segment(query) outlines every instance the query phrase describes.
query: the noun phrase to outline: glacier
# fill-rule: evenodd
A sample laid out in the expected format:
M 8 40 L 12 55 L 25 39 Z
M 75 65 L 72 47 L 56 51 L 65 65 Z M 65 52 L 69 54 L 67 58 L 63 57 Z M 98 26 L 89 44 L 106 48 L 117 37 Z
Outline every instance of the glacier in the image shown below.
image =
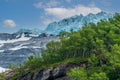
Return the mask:
M 115 15 L 114 14 L 108 13 L 101 11 L 103 12 L 96 13 L 98 14 L 93 14 L 91 13 L 85 16 L 81 15 L 83 14 L 73 16 L 69 18 L 64 19 L 57 22 L 53 22 L 49 24 L 48 25 L 45 30 L 37 29 L 20 29 L 17 33 L 16 31 L 17 34 L 24 33 L 30 33 L 32 36 L 33 34 L 36 35 L 43 33 L 46 33 L 50 35 L 50 34 L 57 35 L 61 32 L 64 31 L 69 32 L 72 28 L 72 30 L 76 31 L 80 29 L 81 29 L 84 24 L 95 23 L 99 22 L 100 20 L 105 19 L 111 18 Z
M 56 35 L 63 31 L 69 32 L 72 28 L 74 31 L 80 30 L 78 29 L 81 29 L 84 24 L 95 23 L 99 22 L 101 19 L 106 19 L 114 17 L 112 16 L 114 15 L 109 13 L 103 12 L 99 12 L 101 13 L 93 14 L 91 13 L 86 16 L 80 15 L 82 14 L 78 15 L 68 18 L 62 20 L 57 22 L 50 23 L 44 31 L 44 32 L 48 34 L 52 34 Z
M 15 33 L 17 34 L 26 33 L 31 34 L 35 34 L 33 35 L 37 34 L 35 35 L 40 34 L 41 34 L 42 30 L 37 28 L 33 28 L 35 29 L 21 29 Z

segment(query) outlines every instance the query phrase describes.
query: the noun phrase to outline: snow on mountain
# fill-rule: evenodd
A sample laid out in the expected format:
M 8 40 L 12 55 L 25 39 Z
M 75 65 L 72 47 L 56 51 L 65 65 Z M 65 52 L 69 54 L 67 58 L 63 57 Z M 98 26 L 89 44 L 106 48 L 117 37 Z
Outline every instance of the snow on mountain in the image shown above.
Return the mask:
M 0 44 L 0 48 L 1 47 L 5 44 Z
M 23 63 L 29 56 L 30 55 L 37 54 L 41 55 L 41 48 L 44 48 L 47 43 L 53 40 L 59 40 L 59 37 L 57 36 L 48 36 L 44 34 L 42 34 L 36 37 L 26 37 L 25 34 L 22 34 L 19 38 L 15 38 L 10 40 L 0 40 L 0 67 L 7 68 L 8 68 L 10 64 L 14 65 L 18 65 Z M 18 35 L 20 35 L 19 33 Z
M 22 41 L 27 41 L 31 39 L 30 37 L 25 37 L 24 34 L 19 38 L 17 39 L 8 40 L 10 39 L 6 40 L 0 40 L 0 47 L 3 46 L 4 43 L 12 43 Z
M 86 22 L 88 24 L 92 22 L 95 23 L 96 23 L 102 19 L 107 19 L 112 17 L 113 15 L 108 13 L 102 12 L 101 12 L 97 14 L 91 14 L 91 13 L 86 16 L 80 15 L 82 14 L 74 16 L 66 19 L 64 19 L 58 22 L 54 22 L 48 25 L 48 26 L 45 30 L 44 32 L 50 34 L 56 34 L 54 35 L 58 34 L 63 31 L 67 31 L 68 32 L 72 29 L 75 31 L 79 30 Z
M 22 44 L 21 44 L 12 48 L 8 49 L 13 51 L 18 50 L 28 48 L 42 48 L 38 46 L 26 46 L 24 45 L 29 45 L 29 43 L 24 43 Z
M 21 29 L 15 33 L 18 34 L 23 34 L 21 33 L 28 34 L 37 35 L 42 33 L 42 30 L 38 29 L 34 28 L 36 29 Z
M 0 53 L 4 52 L 6 50 L 0 50 Z
M 0 73 L 5 72 L 7 70 L 9 70 L 1 67 L 0 68 Z

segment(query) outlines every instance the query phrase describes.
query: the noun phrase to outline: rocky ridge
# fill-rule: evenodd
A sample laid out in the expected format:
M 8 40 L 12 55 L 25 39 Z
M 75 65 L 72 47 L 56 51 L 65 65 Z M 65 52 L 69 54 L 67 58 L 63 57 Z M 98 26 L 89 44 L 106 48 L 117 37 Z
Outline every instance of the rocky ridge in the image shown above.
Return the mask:
M 25 75 L 21 76 L 15 80 L 70 80 L 69 77 L 68 78 L 66 74 L 69 70 L 70 72 L 70 69 L 80 67 L 87 67 L 87 63 L 85 62 L 81 62 L 83 63 L 74 64 L 76 63 L 62 64 L 55 67 L 52 67 L 44 69 L 37 71 L 34 73 L 29 73 Z M 10 80 L 12 76 L 14 73 L 14 71 L 11 71 L 4 74 L 6 75 L 5 78 L 6 80 Z

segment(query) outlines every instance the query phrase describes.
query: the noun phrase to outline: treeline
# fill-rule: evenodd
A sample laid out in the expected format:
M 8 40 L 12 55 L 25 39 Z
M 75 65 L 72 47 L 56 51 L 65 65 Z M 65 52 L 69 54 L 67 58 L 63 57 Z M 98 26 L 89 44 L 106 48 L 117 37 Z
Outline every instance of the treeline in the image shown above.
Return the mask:
M 47 50 L 42 50 L 42 57 L 34 56 L 29 57 L 29 60 L 24 63 L 20 68 L 16 69 L 16 75 L 23 75 L 23 73 L 28 72 L 32 72 L 32 71 L 41 69 L 47 67 L 52 66 L 55 64 L 67 63 L 72 62 L 79 62 L 86 61 L 89 65 L 89 67 L 73 69 L 71 72 L 68 72 L 68 77 L 69 75 L 71 79 L 76 80 L 120 80 L 120 16 L 117 12 L 114 17 L 110 19 L 101 20 L 101 21 L 96 24 L 92 23 L 88 24 L 85 24 L 79 31 L 75 31 L 71 30 L 71 32 L 62 32 L 59 34 L 60 38 L 60 41 L 53 41 L 47 44 L 46 49 Z M 84 76 L 79 76 L 82 75 Z

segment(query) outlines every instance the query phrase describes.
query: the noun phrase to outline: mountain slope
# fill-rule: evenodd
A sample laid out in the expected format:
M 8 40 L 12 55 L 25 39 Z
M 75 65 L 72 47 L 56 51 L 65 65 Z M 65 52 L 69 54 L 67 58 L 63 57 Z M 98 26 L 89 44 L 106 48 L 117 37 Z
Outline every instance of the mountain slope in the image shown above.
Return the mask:
M 4 70 L 3 68 L 8 68 L 10 64 L 14 65 L 18 65 L 23 63 L 28 57 L 29 56 L 35 54 L 39 54 L 40 56 L 41 52 L 41 48 L 44 48 L 47 43 L 53 40 L 58 40 L 58 37 L 56 36 L 48 36 L 45 34 L 36 35 L 36 36 L 32 33 L 25 33 L 29 31 L 24 32 L 26 31 L 22 32 L 22 31 L 19 33 L 10 34 L 8 33 L 1 33 L 0 36 L 0 67 L 4 67 L 2 68 L 0 68 Z

